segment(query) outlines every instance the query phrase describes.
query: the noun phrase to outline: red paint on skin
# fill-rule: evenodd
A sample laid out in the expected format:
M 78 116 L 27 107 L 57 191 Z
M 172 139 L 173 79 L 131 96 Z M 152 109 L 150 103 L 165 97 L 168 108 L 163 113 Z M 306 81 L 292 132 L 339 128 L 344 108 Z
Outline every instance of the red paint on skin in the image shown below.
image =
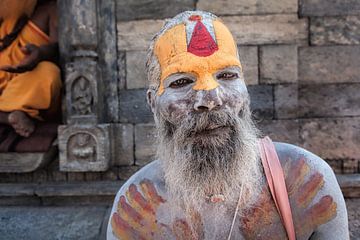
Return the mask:
M 155 214 L 155 210 L 152 207 L 144 198 L 138 191 L 136 185 L 132 184 L 129 187 L 129 192 L 131 197 L 146 211 L 152 213 L 150 214 Z
M 158 205 L 158 204 L 166 202 L 162 197 L 157 194 L 157 191 L 153 185 L 150 181 L 151 180 L 146 179 L 142 181 L 141 181 L 140 185 L 141 185 L 145 186 L 150 197 L 150 199 L 154 204 Z
M 187 51 L 197 56 L 202 57 L 206 57 L 211 55 L 218 50 L 218 46 L 208 31 L 205 25 L 199 20 L 198 19 L 192 34 L 190 42 L 188 46 Z
M 126 201 L 125 197 L 123 196 L 121 196 L 120 199 L 120 205 L 122 210 L 126 213 L 135 221 L 139 223 L 143 220 L 143 217 L 129 205 Z
M 310 201 L 314 198 L 316 194 L 323 185 L 324 183 L 323 177 L 320 173 L 316 172 L 310 177 L 309 181 L 304 184 L 299 190 L 300 195 L 297 201 L 299 205 L 305 206 L 309 204 Z

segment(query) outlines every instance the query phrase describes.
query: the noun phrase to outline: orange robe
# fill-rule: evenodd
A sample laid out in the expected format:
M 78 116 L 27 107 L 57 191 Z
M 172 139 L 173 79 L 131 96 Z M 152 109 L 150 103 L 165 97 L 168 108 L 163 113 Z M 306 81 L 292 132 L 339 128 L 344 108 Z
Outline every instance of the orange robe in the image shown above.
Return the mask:
M 59 68 L 53 62 L 42 61 L 31 71 L 19 74 L 5 72 L 0 70 L 0 111 L 5 112 L 11 112 L 16 110 L 20 110 L 27 113 L 31 117 L 41 120 L 45 118 L 53 118 L 58 112 L 60 108 L 60 99 L 61 81 Z M 17 65 L 26 56 L 20 49 L 30 43 L 38 46 L 48 44 L 49 42 L 49 36 L 43 32 L 33 23 L 29 21 L 22 30 L 14 41 L 7 48 L 0 52 L 0 66 L 7 65 Z M 0 27 L 0 39 L 11 32 L 14 25 L 14 21 L 5 20 Z

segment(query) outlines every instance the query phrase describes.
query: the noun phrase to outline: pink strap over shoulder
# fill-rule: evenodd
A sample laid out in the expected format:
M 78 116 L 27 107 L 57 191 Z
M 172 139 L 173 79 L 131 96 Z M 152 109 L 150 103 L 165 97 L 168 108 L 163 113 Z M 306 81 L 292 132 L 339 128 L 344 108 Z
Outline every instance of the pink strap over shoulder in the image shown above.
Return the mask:
M 289 202 L 287 190 L 286 188 L 284 174 L 277 154 L 274 145 L 272 141 L 268 136 L 260 140 L 260 148 L 261 158 L 267 181 L 274 201 L 279 214 L 285 227 L 289 240 L 295 240 L 295 232 L 293 222 L 292 214 Z

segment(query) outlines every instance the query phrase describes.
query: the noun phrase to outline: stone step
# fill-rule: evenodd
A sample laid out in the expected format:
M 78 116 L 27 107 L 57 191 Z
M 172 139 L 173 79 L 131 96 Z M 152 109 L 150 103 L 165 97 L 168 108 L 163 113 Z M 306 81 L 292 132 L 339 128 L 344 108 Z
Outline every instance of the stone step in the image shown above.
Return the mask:
M 123 185 L 124 181 L 92 181 L 90 182 L 60 182 L 38 183 L 4 183 L 0 184 L 0 205 L 21 205 L 25 204 L 34 205 L 60 205 L 75 204 L 84 205 L 96 203 L 102 205 L 111 205 L 114 197 L 119 189 Z M 345 198 L 360 198 L 360 174 L 348 174 L 346 175 L 337 175 L 338 182 L 344 194 Z

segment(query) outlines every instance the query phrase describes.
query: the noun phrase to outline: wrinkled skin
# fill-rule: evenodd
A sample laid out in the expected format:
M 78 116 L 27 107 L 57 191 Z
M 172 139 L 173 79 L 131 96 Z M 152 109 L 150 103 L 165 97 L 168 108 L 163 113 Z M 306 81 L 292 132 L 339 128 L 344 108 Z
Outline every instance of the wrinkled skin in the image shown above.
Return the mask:
M 178 121 L 191 112 L 196 113 L 200 113 L 206 111 L 213 111 L 220 110 L 223 108 L 229 108 L 236 112 L 240 112 L 246 102 L 248 105 L 248 95 L 241 70 L 237 67 L 229 67 L 216 72 L 213 76 L 219 84 L 219 87 L 208 91 L 203 90 L 197 91 L 193 90 L 193 86 L 195 83 L 197 77 L 192 74 L 180 73 L 174 74 L 165 79 L 164 82 L 165 92 L 159 96 L 158 96 L 153 89 L 148 91 L 148 101 L 154 113 L 159 112 L 165 119 L 174 124 L 178 123 Z M 178 83 L 182 81 L 186 83 Z

